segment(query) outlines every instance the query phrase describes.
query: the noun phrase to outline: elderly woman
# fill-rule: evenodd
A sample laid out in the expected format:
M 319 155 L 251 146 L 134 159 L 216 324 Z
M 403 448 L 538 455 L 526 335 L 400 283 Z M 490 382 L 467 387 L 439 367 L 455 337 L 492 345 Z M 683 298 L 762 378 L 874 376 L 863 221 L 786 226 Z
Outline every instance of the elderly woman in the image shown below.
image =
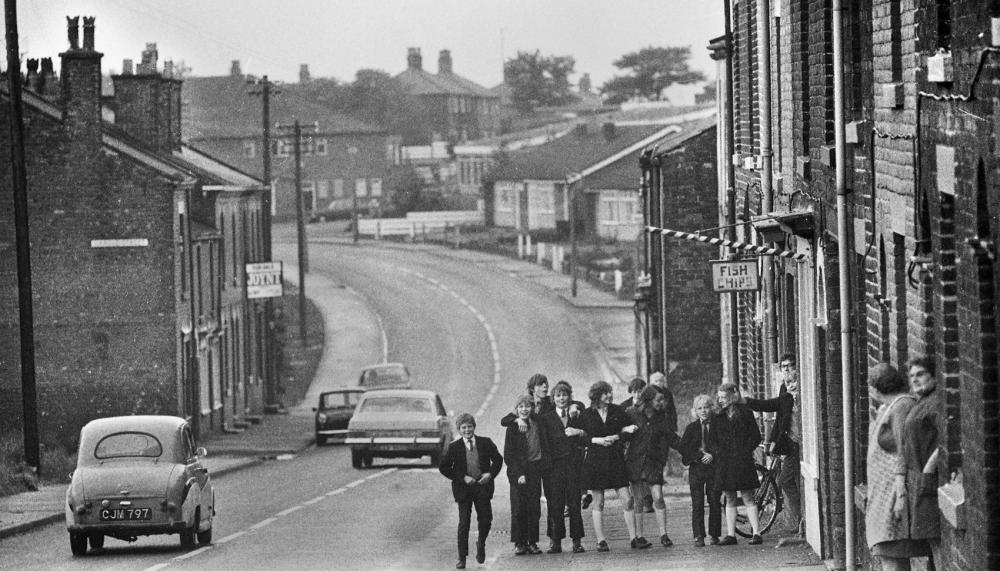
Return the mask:
M 633 433 L 637 428 L 630 420 L 624 409 L 612 403 L 612 388 L 606 381 L 598 381 L 591 386 L 588 394 L 592 405 L 580 415 L 580 426 L 588 436 L 589 440 L 583 470 L 583 484 L 590 492 L 593 497 L 591 509 L 598 552 L 610 552 L 603 529 L 604 494 L 606 489 L 614 489 L 625 505 L 624 516 L 633 548 L 650 547 L 648 542 L 640 544 L 637 540 L 633 500 L 626 471 L 621 439 Z
M 884 570 L 909 570 L 909 557 L 927 554 L 924 542 L 914 542 L 909 539 L 910 516 L 906 496 L 906 464 L 903 458 L 904 423 L 916 400 L 908 391 L 906 379 L 897 369 L 886 363 L 880 363 L 871 369 L 868 376 L 870 400 L 879 407 L 876 418 L 870 427 L 867 462 L 867 499 L 865 519 L 866 538 L 871 553 L 879 559 Z
M 935 567 L 941 569 L 940 550 L 940 526 L 936 492 L 938 483 L 937 466 L 939 435 L 939 414 L 942 408 L 941 392 L 936 390 L 937 382 L 933 358 L 924 357 L 911 360 L 908 364 L 908 373 L 911 390 L 918 400 L 906 417 L 902 450 L 906 466 L 906 490 L 911 517 L 910 522 L 910 539 L 926 541 L 931 550 Z

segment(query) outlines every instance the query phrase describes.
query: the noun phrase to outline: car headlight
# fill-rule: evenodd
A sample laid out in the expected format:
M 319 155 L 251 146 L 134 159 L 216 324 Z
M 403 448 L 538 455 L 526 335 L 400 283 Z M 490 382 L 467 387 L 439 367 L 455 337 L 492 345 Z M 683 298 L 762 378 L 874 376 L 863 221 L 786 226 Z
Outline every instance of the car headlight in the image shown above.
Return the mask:
M 317 421 L 322 424 L 326 423 L 328 419 L 327 415 L 323 413 L 318 413 L 317 416 Z

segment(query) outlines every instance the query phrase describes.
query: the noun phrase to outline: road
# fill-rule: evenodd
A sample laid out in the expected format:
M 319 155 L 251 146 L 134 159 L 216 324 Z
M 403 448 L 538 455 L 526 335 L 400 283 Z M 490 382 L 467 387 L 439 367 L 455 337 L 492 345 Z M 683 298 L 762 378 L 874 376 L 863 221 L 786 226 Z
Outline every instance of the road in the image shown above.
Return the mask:
M 451 567 L 455 559 L 454 534 L 458 519 L 447 482 L 423 458 L 416 462 L 376 459 L 373 468 L 360 471 L 350 468 L 349 451 L 342 447 L 311 448 L 293 459 L 272 462 L 216 478 L 219 511 L 212 545 L 189 552 L 180 549 L 176 536 L 145 537 L 133 545 L 109 538 L 104 550 L 82 558 L 71 558 L 64 525 L 56 524 L 4 540 L 2 568 L 9 569 L 319 569 L 414 569 Z M 464 263 L 417 250 L 313 243 L 310 252 L 311 275 L 321 275 L 363 294 L 380 319 L 386 335 L 389 360 L 407 363 L 418 385 L 438 391 L 450 412 L 480 412 L 479 432 L 503 445 L 498 419 L 508 411 L 531 373 L 542 371 L 553 380 L 568 379 L 585 401 L 586 386 L 604 376 L 592 337 L 576 324 L 580 318 L 565 302 L 536 285 L 488 267 Z M 505 475 L 501 476 L 488 557 L 510 549 L 505 533 L 509 525 Z M 292 255 L 291 244 L 276 245 L 276 255 Z

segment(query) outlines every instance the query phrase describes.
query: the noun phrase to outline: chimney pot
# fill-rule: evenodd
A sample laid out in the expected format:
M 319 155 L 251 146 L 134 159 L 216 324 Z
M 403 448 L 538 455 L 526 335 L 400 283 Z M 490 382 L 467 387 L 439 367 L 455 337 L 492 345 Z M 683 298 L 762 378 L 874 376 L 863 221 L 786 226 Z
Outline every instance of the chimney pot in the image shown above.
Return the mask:
M 311 77 L 308 64 L 300 64 L 299 79 L 299 83 L 302 84 L 308 83 L 311 79 Z
M 158 53 L 156 43 L 147 43 L 146 48 L 142 53 L 142 59 L 137 70 L 137 74 L 142 75 L 151 75 L 157 73 Z
M 68 38 L 70 45 L 70 50 L 79 50 L 79 16 L 71 17 L 67 16 Z
M 83 50 L 94 51 L 95 47 L 95 40 L 94 36 L 95 32 L 95 21 L 96 17 L 84 17 L 84 21 L 83 30 L 84 34 L 83 39 Z
M 418 70 L 422 70 L 422 57 L 420 52 L 420 48 L 416 47 L 408 48 L 408 52 L 407 61 L 409 69 Z
M 54 74 L 54 68 L 52 58 L 48 57 L 41 59 L 41 74 L 46 75 Z
M 122 75 L 133 75 L 134 71 L 134 63 L 132 59 L 124 59 L 122 69 Z
M 164 65 L 163 76 L 166 78 L 173 78 L 174 74 L 174 65 L 172 60 L 165 60 Z
M 27 69 L 27 73 L 29 76 L 37 74 L 39 66 L 39 60 L 35 58 L 28 58 L 26 64 Z
M 231 66 L 230 77 L 242 77 L 243 73 L 242 73 L 240 64 L 240 60 L 231 60 Z
M 448 74 L 453 73 L 453 68 L 451 55 L 449 50 L 445 49 L 440 51 L 439 56 L 439 74 Z

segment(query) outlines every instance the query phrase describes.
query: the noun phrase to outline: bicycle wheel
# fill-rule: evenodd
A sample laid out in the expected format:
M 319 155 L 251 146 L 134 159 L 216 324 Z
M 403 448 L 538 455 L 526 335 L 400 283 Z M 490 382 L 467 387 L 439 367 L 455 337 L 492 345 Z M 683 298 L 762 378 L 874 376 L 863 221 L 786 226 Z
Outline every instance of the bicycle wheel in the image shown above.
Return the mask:
M 761 484 L 755 492 L 754 496 L 758 511 L 760 535 L 766 533 L 773 525 L 781 508 L 781 496 L 773 475 L 763 466 L 757 463 L 756 467 Z M 736 531 L 740 536 L 749 538 L 754 534 L 742 500 L 737 499 L 737 520 Z

